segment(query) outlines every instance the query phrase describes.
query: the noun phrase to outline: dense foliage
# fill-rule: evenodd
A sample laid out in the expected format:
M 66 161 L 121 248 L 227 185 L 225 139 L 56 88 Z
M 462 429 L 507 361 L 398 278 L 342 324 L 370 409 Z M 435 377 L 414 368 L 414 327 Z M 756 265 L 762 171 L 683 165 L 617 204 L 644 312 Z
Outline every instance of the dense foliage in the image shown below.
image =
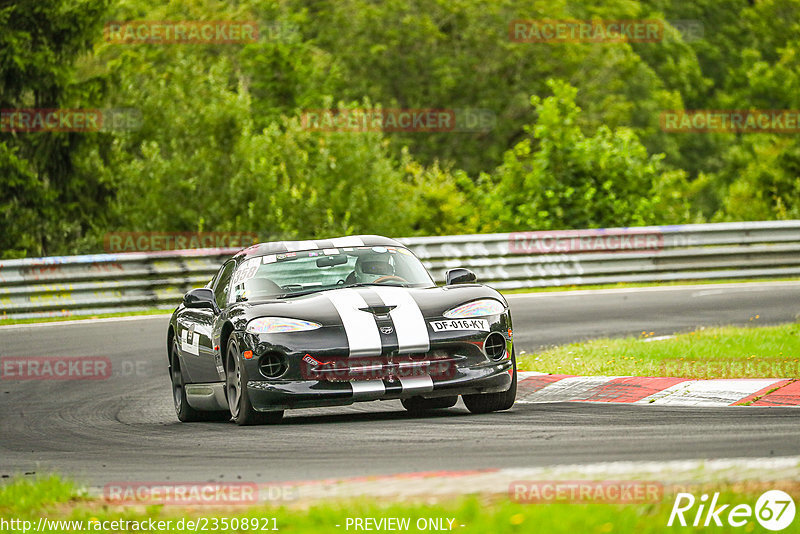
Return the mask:
M 93 132 L 0 131 L 0 258 L 100 251 L 107 231 L 256 231 L 264 238 L 301 238 L 351 233 L 381 233 L 395 236 L 800 217 L 800 140 L 788 133 L 675 133 L 664 131 L 659 122 L 662 111 L 686 109 L 800 109 L 800 0 L 613 0 L 540 3 L 532 0 L 178 0 L 164 4 L 133 0 L 14 0 L 0 4 L 0 109 L 136 109 L 141 127 Z M 488 110 L 495 119 L 488 130 L 431 132 L 313 131 L 303 123 L 304 109 L 378 108 Z M 657 42 L 578 42 L 522 43 L 509 39 L 509 23 L 516 19 L 593 19 L 655 19 L 665 21 L 665 36 Z M 120 44 L 103 37 L 106 22 L 133 20 L 257 21 L 260 37 L 254 42 L 219 44 Z

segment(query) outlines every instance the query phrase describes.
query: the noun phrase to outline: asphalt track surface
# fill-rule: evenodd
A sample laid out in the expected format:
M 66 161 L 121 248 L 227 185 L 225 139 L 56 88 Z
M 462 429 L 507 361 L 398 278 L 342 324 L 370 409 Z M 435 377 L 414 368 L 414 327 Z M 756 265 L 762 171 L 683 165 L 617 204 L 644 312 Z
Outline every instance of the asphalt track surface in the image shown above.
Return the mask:
M 0 356 L 106 356 L 112 360 L 112 377 L 96 381 L 28 381 L 0 380 L 0 476 L 62 472 L 94 486 L 113 481 L 190 482 L 240 480 L 262 482 L 347 477 L 421 471 L 521 467 L 626 460 L 668 460 L 698 458 L 762 457 L 800 455 L 800 411 L 790 408 L 689 408 L 582 403 L 520 404 L 508 412 L 471 416 L 461 404 L 438 415 L 411 419 L 397 401 L 363 403 L 345 407 L 288 412 L 281 426 L 238 427 L 231 423 L 180 424 L 175 418 L 165 356 L 165 334 L 168 317 L 159 317 L 0 328 Z M 596 337 L 655 332 L 662 335 L 706 325 L 731 324 L 772 324 L 796 321 L 800 310 L 800 283 L 778 282 L 765 284 L 717 285 L 635 290 L 510 295 L 517 347 L 530 352 L 547 345 Z

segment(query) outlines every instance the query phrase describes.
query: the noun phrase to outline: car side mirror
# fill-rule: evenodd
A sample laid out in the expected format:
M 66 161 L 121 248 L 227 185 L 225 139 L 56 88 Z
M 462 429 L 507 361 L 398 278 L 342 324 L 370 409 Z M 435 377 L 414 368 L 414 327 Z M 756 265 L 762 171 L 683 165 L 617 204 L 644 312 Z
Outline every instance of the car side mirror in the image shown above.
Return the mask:
M 191 290 L 184 295 L 183 301 L 185 308 L 205 308 L 212 309 L 215 313 L 219 313 L 219 308 L 216 303 L 213 291 L 207 288 L 197 288 Z
M 446 271 L 446 285 L 477 283 L 477 275 L 472 271 L 465 268 L 457 268 Z

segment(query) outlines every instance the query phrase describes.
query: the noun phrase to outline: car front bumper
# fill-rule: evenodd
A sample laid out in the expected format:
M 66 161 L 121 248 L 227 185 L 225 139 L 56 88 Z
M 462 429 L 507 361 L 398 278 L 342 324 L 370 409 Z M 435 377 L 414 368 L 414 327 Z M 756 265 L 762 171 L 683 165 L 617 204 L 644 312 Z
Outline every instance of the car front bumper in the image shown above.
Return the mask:
M 503 392 L 508 390 L 512 385 L 513 361 L 508 359 L 497 362 L 488 362 L 468 367 L 460 367 L 452 377 L 433 377 L 425 375 L 383 379 L 340 381 L 308 380 L 252 380 L 247 383 L 247 391 L 254 409 L 258 411 L 270 411 L 303 408 L 347 405 L 361 401 L 403 399 L 416 396 L 430 398 L 454 395 Z

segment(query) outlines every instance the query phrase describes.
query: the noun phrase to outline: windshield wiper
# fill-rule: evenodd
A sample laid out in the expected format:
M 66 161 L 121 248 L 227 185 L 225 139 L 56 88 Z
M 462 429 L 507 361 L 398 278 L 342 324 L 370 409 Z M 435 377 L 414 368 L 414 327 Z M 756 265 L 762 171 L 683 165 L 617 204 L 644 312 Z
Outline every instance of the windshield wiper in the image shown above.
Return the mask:
M 274 296 L 273 298 L 279 299 L 283 299 L 285 298 L 305 295 L 322 291 L 318 289 L 314 289 L 312 290 L 299 291 L 290 293 L 286 293 Z
M 313 293 L 336 289 L 360 287 L 373 286 L 385 286 L 388 284 L 364 283 L 356 283 L 352 284 L 346 284 L 322 288 L 317 288 L 306 290 L 282 294 L 275 296 L 276 299 L 281 299 L 298 296 L 307 295 Z M 396 286 L 400 288 L 404 286 Z
M 350 286 L 341 286 L 336 286 L 324 288 L 317 288 L 299 291 L 277 295 L 277 296 L 273 298 L 282 299 L 290 297 L 306 295 L 319 292 L 333 289 L 337 289 L 345 287 L 352 287 Z

